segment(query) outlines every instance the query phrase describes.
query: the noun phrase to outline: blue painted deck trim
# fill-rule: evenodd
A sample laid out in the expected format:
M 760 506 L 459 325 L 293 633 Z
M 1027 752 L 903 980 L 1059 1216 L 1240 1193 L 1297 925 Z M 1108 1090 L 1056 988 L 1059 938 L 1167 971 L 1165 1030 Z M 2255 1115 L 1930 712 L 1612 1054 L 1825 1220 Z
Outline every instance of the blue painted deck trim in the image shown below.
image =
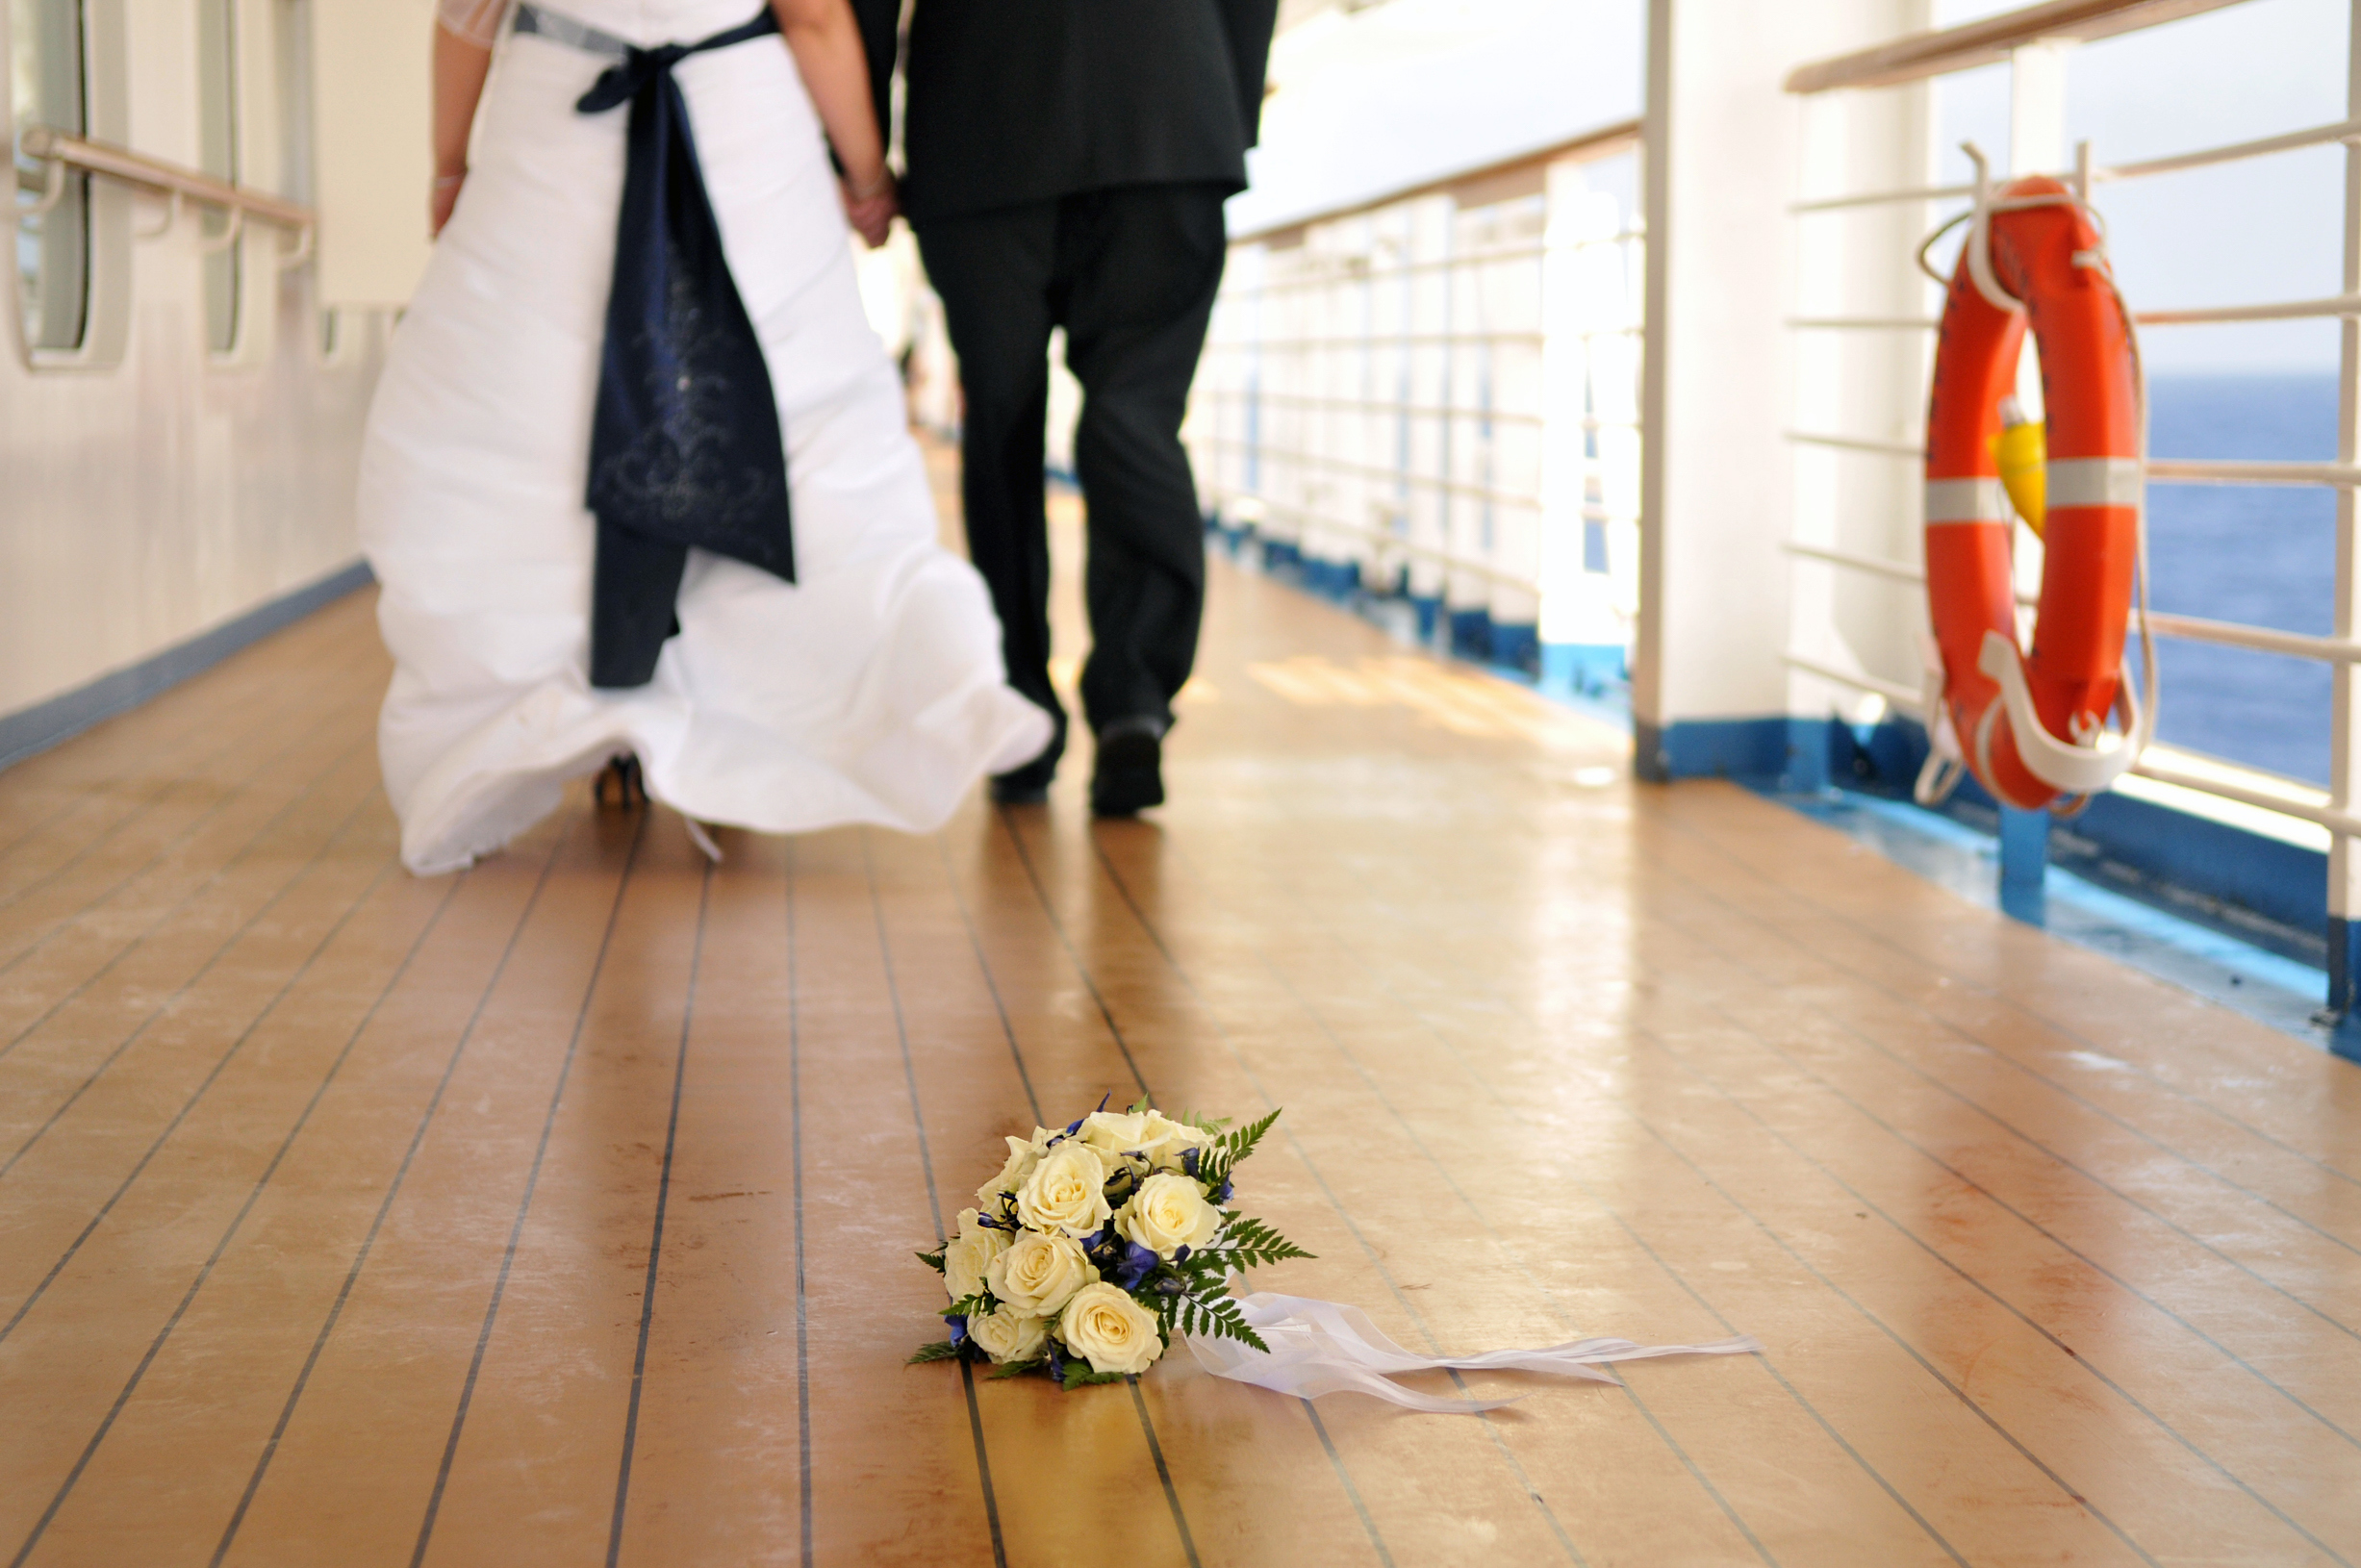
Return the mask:
M 2048 934 L 2100 952 L 2230 1009 L 2308 1045 L 2348 1056 L 2354 1052 L 2319 1016 L 2319 970 L 2202 924 L 2192 923 L 2052 866 L 2041 882 Z M 1992 837 L 1965 823 L 1903 801 L 1833 789 L 1803 794 L 1771 794 L 1769 797 L 1841 831 L 1897 864 L 1983 908 L 1999 908 L 1997 847 Z
M 1791 779 L 1790 762 L 1797 750 L 1786 717 L 1683 721 L 1662 727 L 1635 719 L 1635 772 L 1649 782 L 1669 782 L 1684 778 L 1719 777 L 1772 785 Z
M 310 614 L 370 584 L 374 580 L 366 563 L 357 561 L 312 584 L 268 601 L 234 619 L 132 665 L 33 706 L 0 718 L 0 770 L 53 747 L 104 720 L 125 712 Z

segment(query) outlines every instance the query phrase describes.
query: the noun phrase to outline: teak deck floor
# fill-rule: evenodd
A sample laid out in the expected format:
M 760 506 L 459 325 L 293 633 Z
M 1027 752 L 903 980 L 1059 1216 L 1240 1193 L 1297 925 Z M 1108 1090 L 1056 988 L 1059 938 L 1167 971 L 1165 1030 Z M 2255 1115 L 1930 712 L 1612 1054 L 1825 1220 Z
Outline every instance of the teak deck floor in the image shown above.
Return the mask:
M 671 813 L 594 812 L 586 790 L 507 854 L 436 881 L 400 872 L 370 738 L 385 668 L 363 594 L 0 779 L 0 1559 L 13 1564 L 1084 1564 L 2290 1563 L 2361 1560 L 2361 1073 L 2154 981 L 1963 903 L 1807 821 L 1728 786 L 1633 787 L 1620 737 L 1499 682 L 1413 656 L 1288 589 L 1217 566 L 1202 674 L 1170 754 L 1174 803 L 1148 822 L 1093 824 L 1078 754 L 1047 809 L 968 808 L 934 839 L 849 830 L 788 843 L 731 834 L 709 871 Z M 1168 1105 L 1287 1116 L 1241 1184 L 1247 1203 L 1321 1255 L 1260 1275 L 1266 1287 L 1359 1302 L 1404 1343 L 1471 1350 L 1600 1333 L 1661 1341 L 1757 1334 L 1765 1356 L 1631 1365 L 1626 1388 L 1555 1383 L 1488 1420 L 1410 1414 L 1344 1395 L 1312 1405 L 1209 1378 L 1182 1352 L 1135 1384 L 1075 1392 L 901 1363 L 936 1327 L 935 1278 L 910 1257 L 998 1162 L 998 1136 L 1147 1089 Z

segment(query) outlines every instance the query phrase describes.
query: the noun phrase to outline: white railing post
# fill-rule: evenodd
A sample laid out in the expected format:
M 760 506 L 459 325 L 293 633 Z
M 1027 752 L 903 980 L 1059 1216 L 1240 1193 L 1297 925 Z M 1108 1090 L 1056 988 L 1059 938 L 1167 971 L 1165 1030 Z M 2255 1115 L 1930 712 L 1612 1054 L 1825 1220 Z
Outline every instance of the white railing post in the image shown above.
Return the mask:
M 2339 1047 L 2349 1054 L 2361 1032 L 2361 865 L 2352 837 L 2338 830 L 2331 839 L 2327 896 L 2330 1012 L 2337 1016 Z M 2356 784 L 2361 782 L 2361 691 L 2349 662 L 2332 667 L 2330 809 L 2350 815 L 2356 803 Z M 2348 641 L 2361 633 L 2361 538 L 2357 538 L 2356 491 L 2348 485 L 2337 490 L 2334 614 L 2334 636 Z M 2361 321 L 2348 316 L 2340 321 L 2338 461 L 2346 466 L 2361 462 Z M 2361 292 L 2361 144 L 2346 144 L 2342 287 L 2347 294 Z M 2348 42 L 2348 117 L 2361 119 L 2361 0 L 2354 0 Z
M 2074 45 L 2070 40 L 2047 39 L 2018 46 L 2011 54 L 2010 171 L 2014 176 L 2064 172 L 2069 165 L 2066 128 L 2069 56 Z M 2003 803 L 2000 808 L 1998 888 L 2002 909 L 2014 917 L 2038 924 L 2045 922 L 2044 873 L 2048 858 L 2049 815 L 2046 810 L 2019 811 Z M 2014 529 L 2014 563 L 2019 594 L 2039 594 L 2043 569 L 2043 544 L 2020 519 Z M 2028 417 L 2038 420 L 2045 417 L 2036 346 L 2029 333 L 2018 367 L 2017 395 Z

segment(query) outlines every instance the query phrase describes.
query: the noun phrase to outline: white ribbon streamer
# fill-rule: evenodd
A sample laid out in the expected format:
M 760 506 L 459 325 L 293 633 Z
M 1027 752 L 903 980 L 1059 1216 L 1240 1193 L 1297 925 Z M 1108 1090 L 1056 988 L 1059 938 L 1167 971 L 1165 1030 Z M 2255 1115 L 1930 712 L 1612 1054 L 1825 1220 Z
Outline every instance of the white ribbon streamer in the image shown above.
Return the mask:
M 1418 1393 L 1389 1380 L 1400 1374 L 1441 1369 L 1471 1371 L 1520 1370 L 1616 1382 L 1614 1376 L 1599 1369 L 1601 1363 L 1674 1354 L 1760 1353 L 1761 1344 L 1751 1337 L 1694 1345 L 1642 1346 L 1625 1339 L 1594 1337 L 1534 1350 L 1508 1349 L 1463 1357 L 1423 1357 L 1409 1353 L 1384 1334 L 1359 1307 L 1266 1292 L 1234 1298 L 1246 1320 L 1270 1348 L 1268 1354 L 1233 1340 L 1186 1335 L 1186 1343 L 1200 1364 L 1216 1376 L 1309 1400 L 1339 1391 L 1361 1392 L 1408 1408 L 1435 1413 L 1478 1413 L 1511 1404 L 1525 1396 L 1488 1400 L 1449 1399 Z

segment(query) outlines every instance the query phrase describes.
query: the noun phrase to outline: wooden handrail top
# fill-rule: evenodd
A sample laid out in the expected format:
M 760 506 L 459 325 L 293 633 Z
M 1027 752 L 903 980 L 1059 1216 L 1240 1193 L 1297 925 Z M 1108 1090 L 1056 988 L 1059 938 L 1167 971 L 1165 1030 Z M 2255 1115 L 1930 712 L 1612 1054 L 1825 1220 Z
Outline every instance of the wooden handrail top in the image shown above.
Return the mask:
M 1784 84 L 1789 92 L 1806 94 L 1840 89 L 1890 86 L 2004 61 L 2015 48 L 2045 39 L 2089 40 L 2136 31 L 2236 4 L 2243 0 L 2046 0 L 2038 4 L 1955 27 L 1914 35 L 1865 50 L 1796 67 Z
M 215 176 L 127 149 L 36 125 L 26 128 L 19 142 L 28 157 L 54 162 L 88 172 L 232 211 L 297 232 L 311 228 L 317 219 L 313 209 L 282 197 L 225 181 Z
M 1580 161 L 1610 157 L 1640 141 L 1642 122 L 1636 118 L 1599 127 L 1569 139 L 1399 189 L 1375 197 L 1358 199 L 1346 204 L 1230 237 L 1232 243 L 1244 243 L 1373 211 L 1420 196 L 1437 193 L 1453 187 L 1495 178 L 1534 166 L 1567 161 Z

